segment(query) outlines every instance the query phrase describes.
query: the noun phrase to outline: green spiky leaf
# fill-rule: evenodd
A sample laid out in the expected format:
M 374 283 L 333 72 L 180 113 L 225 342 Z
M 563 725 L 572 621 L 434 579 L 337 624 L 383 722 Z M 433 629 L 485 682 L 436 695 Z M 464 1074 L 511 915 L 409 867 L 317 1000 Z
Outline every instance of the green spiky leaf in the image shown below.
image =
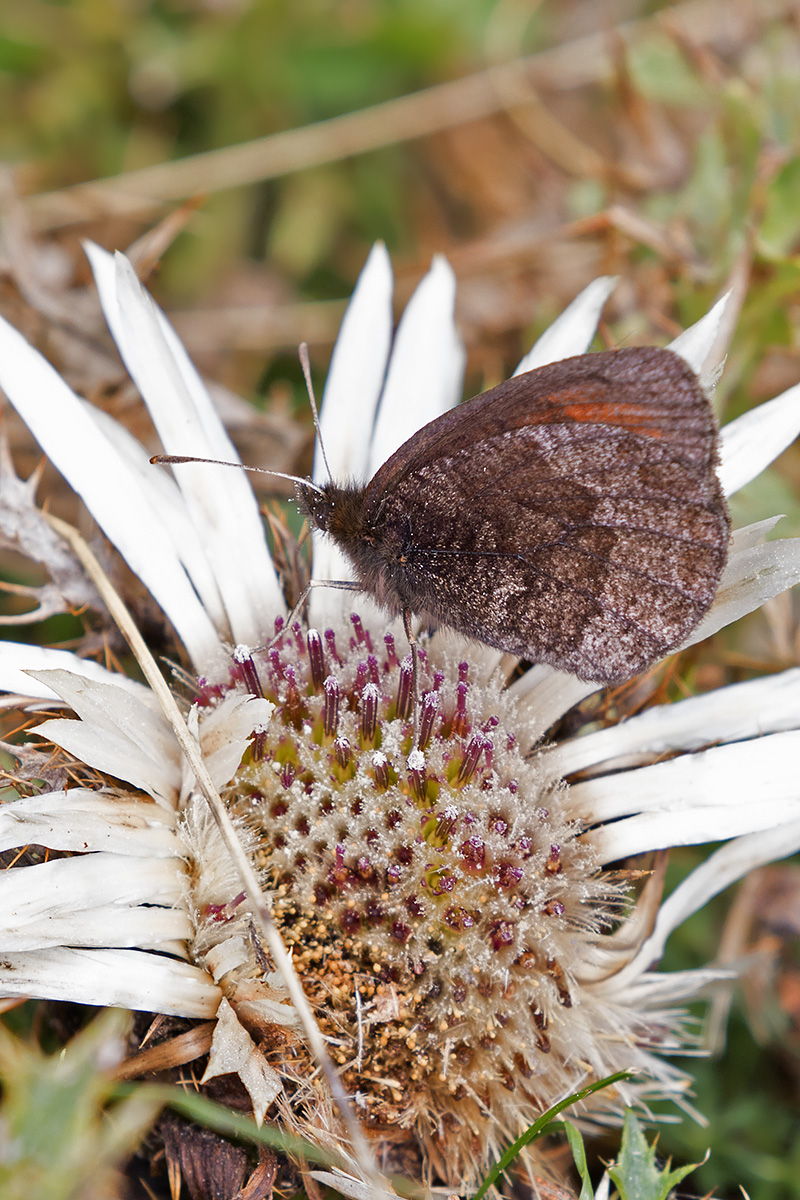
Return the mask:
M 547 1110 L 507 1149 L 491 1169 L 474 1195 L 473 1200 L 481 1200 L 504 1172 L 509 1168 L 525 1147 L 546 1132 L 553 1132 L 555 1127 L 555 1118 L 563 1111 L 591 1095 L 620 1081 L 631 1078 L 630 1073 L 622 1071 L 604 1078 L 572 1094 Z
M 701 1164 L 694 1164 L 672 1169 L 669 1160 L 662 1168 L 657 1161 L 657 1143 L 648 1144 L 643 1131 L 633 1112 L 629 1109 L 625 1114 L 620 1153 L 617 1163 L 609 1167 L 609 1176 L 618 1189 L 622 1200 L 665 1200 L 673 1188 L 685 1177 Z

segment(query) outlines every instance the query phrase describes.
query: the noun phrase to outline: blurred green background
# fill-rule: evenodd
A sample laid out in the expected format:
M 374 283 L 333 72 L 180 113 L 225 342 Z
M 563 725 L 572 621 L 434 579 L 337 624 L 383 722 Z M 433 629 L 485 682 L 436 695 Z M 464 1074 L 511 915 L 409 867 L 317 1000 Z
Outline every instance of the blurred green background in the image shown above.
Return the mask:
M 295 345 L 306 338 L 322 375 L 346 298 L 374 239 L 385 239 L 396 262 L 399 301 L 406 298 L 434 252 L 447 253 L 459 277 L 459 321 L 467 344 L 469 389 L 490 385 L 510 369 L 538 331 L 597 273 L 621 276 L 601 334 L 609 344 L 668 339 L 731 284 L 740 313 L 717 403 L 726 418 L 800 380 L 800 39 L 797 4 L 772 0 L 701 0 L 678 5 L 615 0 L 219 0 L 149 3 L 145 0 L 6 1 L 0 8 L 0 159 L 4 164 L 0 309 L 25 329 L 84 391 L 102 396 L 110 367 L 71 358 L 57 332 L 103 342 L 94 314 L 83 327 L 88 276 L 79 239 L 138 249 L 154 287 L 204 371 L 287 427 L 289 403 L 297 409 Z M 686 1122 L 663 1130 L 660 1146 L 679 1162 L 713 1155 L 688 1184 L 732 1199 L 742 1184 L 753 1200 L 800 1198 L 797 966 L 791 940 L 797 928 L 790 874 L 785 905 L 768 909 L 769 882 L 752 897 L 742 955 L 757 947 L 747 1005 L 738 1005 L 722 1060 L 691 1063 L 708 1129 Z M 796 608 L 784 600 L 727 635 L 695 667 L 697 687 L 792 665 L 800 656 Z M 795 448 L 736 499 L 737 524 L 784 511 L 781 534 L 800 533 L 800 459 Z M 714 904 L 673 941 L 672 966 L 700 963 L 713 956 L 726 921 L 727 904 Z M 281 446 L 281 469 L 300 469 L 308 452 L 308 420 L 299 409 L 305 435 Z M 245 142 L 236 158 L 210 154 Z

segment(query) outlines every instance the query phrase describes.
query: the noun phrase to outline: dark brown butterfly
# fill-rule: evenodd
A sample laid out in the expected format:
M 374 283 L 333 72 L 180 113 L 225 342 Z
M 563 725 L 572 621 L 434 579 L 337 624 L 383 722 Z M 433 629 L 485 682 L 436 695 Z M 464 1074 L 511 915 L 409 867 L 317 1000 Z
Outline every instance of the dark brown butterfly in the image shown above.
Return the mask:
M 413 613 L 427 623 L 444 626 L 535 663 L 544 662 L 587 680 L 616 684 L 641 671 L 686 640 L 712 603 L 728 553 L 729 517 L 716 472 L 719 439 L 712 409 L 696 376 L 676 353 L 658 348 L 633 348 L 578 356 L 517 376 L 438 417 L 409 438 L 365 485 L 297 483 L 298 500 L 312 525 L 332 538 L 352 563 L 358 586 L 394 615 Z

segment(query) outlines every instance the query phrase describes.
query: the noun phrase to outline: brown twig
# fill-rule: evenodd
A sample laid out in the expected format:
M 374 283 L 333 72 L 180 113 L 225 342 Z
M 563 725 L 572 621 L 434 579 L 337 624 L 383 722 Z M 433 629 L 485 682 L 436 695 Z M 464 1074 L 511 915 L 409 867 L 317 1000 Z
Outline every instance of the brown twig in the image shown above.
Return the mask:
M 165 1071 L 192 1062 L 209 1051 L 215 1026 L 215 1021 L 207 1021 L 195 1026 L 189 1030 L 155 1046 L 151 1046 L 132 1055 L 123 1061 L 113 1072 L 115 1080 L 135 1079 L 147 1074 Z

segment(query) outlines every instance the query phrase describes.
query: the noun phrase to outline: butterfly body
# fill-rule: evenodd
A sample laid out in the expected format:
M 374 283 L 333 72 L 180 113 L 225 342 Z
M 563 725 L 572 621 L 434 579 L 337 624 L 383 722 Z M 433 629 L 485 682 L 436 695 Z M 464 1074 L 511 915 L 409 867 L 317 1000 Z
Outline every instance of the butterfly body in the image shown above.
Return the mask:
M 299 485 L 299 500 L 312 525 L 331 536 L 352 564 L 359 585 L 393 615 L 406 611 L 534 662 L 545 662 L 588 679 L 611 684 L 631 677 L 686 640 L 712 602 L 727 555 L 729 518 L 715 469 L 718 458 L 716 424 L 707 398 L 691 369 L 674 353 L 650 347 L 582 355 L 516 377 L 436 418 L 408 439 L 366 484 Z

